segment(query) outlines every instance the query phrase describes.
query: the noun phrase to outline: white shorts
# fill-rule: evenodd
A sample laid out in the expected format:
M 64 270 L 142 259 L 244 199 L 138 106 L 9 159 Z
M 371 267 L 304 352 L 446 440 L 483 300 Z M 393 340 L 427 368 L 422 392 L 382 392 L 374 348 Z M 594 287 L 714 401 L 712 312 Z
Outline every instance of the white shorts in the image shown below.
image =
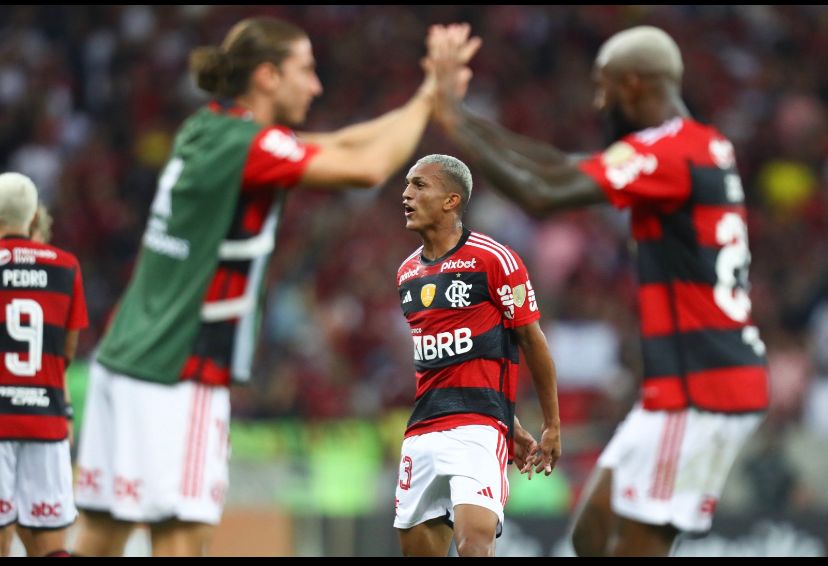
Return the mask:
M 158 522 L 171 519 L 217 525 L 221 516 L 228 480 L 230 403 L 228 389 L 189 382 L 166 385 L 131 378 L 113 373 L 94 361 L 91 368 L 77 463 L 76 502 L 80 509 L 108 512 L 118 519 L 137 522 Z
M 508 452 L 508 446 L 502 433 L 493 427 L 482 425 L 467 425 L 444 431 L 427 433 L 406 438 L 402 443 L 400 470 L 396 491 L 396 514 L 394 528 L 406 529 L 435 518 L 444 517 L 453 525 L 454 519 L 454 506 L 461 504 L 469 504 L 484 507 L 495 513 L 499 519 L 498 534 L 501 529 L 504 519 L 503 510 L 508 497 L 509 487 L 506 471 Z
M 54 442 L 0 441 L 0 528 L 15 522 L 24 527 L 42 529 L 55 529 L 66 528 L 74 522 L 77 516 L 72 490 L 72 470 L 69 440 Z
M 617 514 L 644 523 L 658 525 L 671 524 L 681 531 L 701 533 L 710 529 L 713 514 L 724 487 L 729 472 L 740 450 L 761 422 L 763 414 L 731 415 L 699 411 L 692 408 L 681 411 L 645 411 L 637 404 L 619 427 L 598 460 L 598 466 L 613 470 L 612 507 Z

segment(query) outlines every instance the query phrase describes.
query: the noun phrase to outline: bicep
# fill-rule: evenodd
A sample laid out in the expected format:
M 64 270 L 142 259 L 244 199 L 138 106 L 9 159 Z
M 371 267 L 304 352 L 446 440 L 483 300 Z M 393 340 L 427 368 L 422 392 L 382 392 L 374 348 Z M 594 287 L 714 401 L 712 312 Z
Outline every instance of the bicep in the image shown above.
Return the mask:
M 518 345 L 525 354 L 541 346 L 546 347 L 546 340 L 538 320 L 525 325 L 519 326 L 514 329 L 516 334 Z
M 338 135 L 333 132 L 294 132 L 301 143 L 317 145 L 323 147 L 338 145 Z

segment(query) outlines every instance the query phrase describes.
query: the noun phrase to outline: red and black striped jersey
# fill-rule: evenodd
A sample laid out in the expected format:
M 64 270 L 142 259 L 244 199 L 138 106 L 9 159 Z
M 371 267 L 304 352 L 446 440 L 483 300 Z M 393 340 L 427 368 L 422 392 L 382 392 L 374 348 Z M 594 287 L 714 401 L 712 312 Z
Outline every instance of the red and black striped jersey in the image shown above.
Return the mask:
M 467 424 L 486 424 L 495 426 L 508 435 L 513 427 L 519 356 L 513 329 L 536 321 L 540 317 L 534 292 L 525 267 L 517 253 L 487 236 L 464 229 L 460 242 L 443 257 L 430 261 L 422 258 L 422 246 L 404 261 L 398 271 L 397 280 L 402 309 L 409 324 L 414 345 L 414 364 L 416 372 L 416 403 L 406 430 L 406 436 L 449 429 Z
M 230 229 L 219 251 L 219 263 L 206 292 L 201 325 L 190 355 L 182 370 L 182 378 L 214 385 L 228 385 L 232 379 L 240 382 L 249 381 L 260 316 L 259 307 L 262 297 L 262 283 L 268 260 L 273 249 L 287 190 L 297 185 L 309 162 L 319 151 L 318 145 L 301 143 L 290 129 L 280 126 L 270 126 L 260 130 L 252 141 L 243 170 L 239 198 Z M 250 111 L 237 106 L 223 107 L 218 101 L 209 104 L 210 111 L 242 117 Z
M 80 267 L 74 255 L 53 246 L 34 242 L 22 236 L 0 238 L 0 354 L 3 358 L 0 367 L 0 440 L 34 440 L 57 441 L 67 437 L 68 429 L 65 414 L 64 374 L 66 369 L 65 340 L 67 331 L 83 329 L 88 323 Z
M 642 407 L 652 410 L 672 410 L 692 406 L 709 411 L 734 413 L 766 410 L 768 402 L 765 348 L 751 319 L 748 279 L 750 260 L 743 188 L 736 167 L 733 145 L 716 130 L 689 119 L 673 118 L 660 126 L 634 133 L 581 163 L 581 169 L 602 187 L 613 206 L 631 208 L 633 236 L 638 243 L 639 304 L 644 365 Z

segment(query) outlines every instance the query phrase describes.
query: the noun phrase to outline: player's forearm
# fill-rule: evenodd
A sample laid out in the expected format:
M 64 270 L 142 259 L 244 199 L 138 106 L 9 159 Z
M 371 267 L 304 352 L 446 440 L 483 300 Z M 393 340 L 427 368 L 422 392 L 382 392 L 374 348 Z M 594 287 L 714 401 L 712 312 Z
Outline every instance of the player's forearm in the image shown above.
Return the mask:
M 430 99 L 423 93 L 418 91 L 406 104 L 370 120 L 342 128 L 331 134 L 333 141 L 343 147 L 352 147 L 375 143 L 379 139 L 389 134 L 390 129 L 394 128 L 405 127 L 413 120 L 413 126 L 421 132 L 425 126 L 431 109 Z
M 555 365 L 549 353 L 548 346 L 543 333 L 539 330 L 532 332 L 524 332 L 519 335 L 519 344 L 524 356 L 534 384 L 544 418 L 544 428 L 559 426 L 560 422 Z
M 379 119 L 383 121 L 370 140 L 365 142 L 360 149 L 370 155 L 372 160 L 382 169 L 386 178 L 391 175 L 410 159 L 422 136 L 430 115 L 432 107 L 431 98 L 424 94 L 418 93 L 404 106 Z
M 554 364 L 548 354 L 537 353 L 538 362 L 534 363 L 529 361 L 529 354 L 524 351 L 544 418 L 544 428 L 559 426 L 560 420 L 555 369 Z
M 464 113 L 463 119 L 469 129 L 479 137 L 484 139 L 488 142 L 496 144 L 524 159 L 533 166 L 553 166 L 570 162 L 570 156 L 566 153 L 551 145 L 513 132 L 496 123 L 473 114 L 461 106 L 460 110 Z
M 509 133 L 502 128 L 473 115 L 461 106 L 456 106 L 456 121 L 448 133 L 483 171 L 493 187 L 532 216 L 541 217 L 555 210 L 597 203 L 604 200 L 601 190 L 577 169 L 574 159 L 550 146 L 542 149 L 540 145 L 528 146 L 525 138 Z M 521 149 L 528 149 L 528 154 L 521 153 Z M 546 158 L 538 159 L 542 154 Z
M 64 357 L 66 361 L 66 367 L 70 364 L 74 358 L 76 351 L 79 338 L 79 330 L 68 330 L 65 336 L 64 353 Z

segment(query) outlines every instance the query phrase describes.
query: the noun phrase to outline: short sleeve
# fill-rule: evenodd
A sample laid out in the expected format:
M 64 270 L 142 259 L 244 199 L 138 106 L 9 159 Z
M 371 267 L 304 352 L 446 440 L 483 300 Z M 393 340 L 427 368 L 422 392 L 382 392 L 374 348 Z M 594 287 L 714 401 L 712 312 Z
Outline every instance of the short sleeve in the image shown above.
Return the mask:
M 490 293 L 504 317 L 506 326 L 512 328 L 526 325 L 539 320 L 540 316 L 536 296 L 529 277 L 528 272 L 520 257 L 509 248 L 491 240 L 494 253 L 488 267 L 488 276 L 490 288 Z
M 648 206 L 665 212 L 675 210 L 690 196 L 690 176 L 688 164 L 677 149 L 675 139 L 663 140 L 651 145 L 646 145 L 638 141 L 632 136 L 628 136 L 623 140 L 615 143 L 602 152 L 594 154 L 579 164 L 579 168 L 590 177 L 602 188 L 610 202 L 617 208 L 623 208 L 637 206 Z
M 293 132 L 289 129 L 277 126 L 261 129 L 254 139 L 250 147 L 248 157 L 243 172 L 243 190 L 254 190 L 264 188 L 290 188 L 299 183 L 309 162 L 319 151 L 319 147 L 313 144 L 304 143 L 297 139 Z

